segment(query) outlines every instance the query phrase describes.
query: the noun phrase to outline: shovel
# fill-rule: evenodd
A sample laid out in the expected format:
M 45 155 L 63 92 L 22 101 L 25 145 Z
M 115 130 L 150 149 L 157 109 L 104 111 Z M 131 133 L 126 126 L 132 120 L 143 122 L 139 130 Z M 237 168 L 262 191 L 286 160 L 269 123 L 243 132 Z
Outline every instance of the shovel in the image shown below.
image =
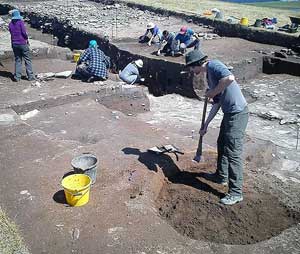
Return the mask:
M 179 154 L 183 155 L 184 153 L 178 149 L 178 148 L 173 145 L 163 145 L 165 146 L 158 147 L 156 146 L 148 149 L 148 152 L 150 152 L 160 155 L 158 154 L 170 153 L 174 153 L 176 157 L 177 162 L 179 159 L 177 154 Z
M 200 163 L 199 162 L 201 161 L 202 151 L 203 136 L 200 135 L 199 142 L 198 141 L 198 146 L 195 157 L 194 156 L 193 161 Z M 201 125 L 201 128 L 199 129 L 203 129 L 204 127 L 206 116 L 207 106 L 208 102 L 208 98 L 206 96 L 205 98 L 203 110 Z

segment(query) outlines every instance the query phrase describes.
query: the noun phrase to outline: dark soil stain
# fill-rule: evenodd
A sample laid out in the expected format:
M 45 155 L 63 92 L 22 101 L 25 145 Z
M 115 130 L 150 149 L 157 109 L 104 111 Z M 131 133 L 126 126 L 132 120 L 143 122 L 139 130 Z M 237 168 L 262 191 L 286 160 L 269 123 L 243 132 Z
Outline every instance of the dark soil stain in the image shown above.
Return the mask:
M 284 230 L 296 224 L 300 221 L 300 213 L 292 210 L 283 204 L 274 196 L 270 194 L 254 192 L 254 189 L 245 187 L 244 201 L 238 204 L 231 206 L 225 206 L 219 203 L 219 199 L 227 192 L 227 188 L 210 182 L 201 177 L 204 168 L 211 170 L 215 165 L 202 163 L 198 169 L 192 168 L 188 171 L 184 171 L 172 176 L 162 189 L 157 200 L 157 204 L 160 215 L 180 233 L 193 239 L 210 241 L 218 243 L 240 245 L 253 244 L 270 238 L 280 234 Z

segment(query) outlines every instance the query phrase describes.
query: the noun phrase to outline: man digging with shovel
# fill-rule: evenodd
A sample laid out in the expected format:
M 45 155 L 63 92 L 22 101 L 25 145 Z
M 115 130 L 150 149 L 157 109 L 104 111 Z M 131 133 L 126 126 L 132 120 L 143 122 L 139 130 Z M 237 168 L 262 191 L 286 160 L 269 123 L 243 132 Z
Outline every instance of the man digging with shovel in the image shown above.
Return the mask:
M 186 56 L 186 64 L 194 74 L 206 74 L 208 86 L 208 90 L 205 97 L 213 99 L 213 105 L 206 120 L 201 127 L 200 132 L 200 140 L 199 145 L 202 146 L 202 137 L 206 134 L 208 126 L 211 121 L 215 116 L 221 107 L 224 113 L 217 143 L 218 156 L 217 161 L 217 169 L 215 173 L 211 174 L 205 174 L 205 178 L 219 184 L 225 185 L 229 184 L 228 194 L 219 201 L 226 205 L 232 205 L 243 200 L 242 190 L 243 180 L 243 163 L 242 158 L 243 140 L 248 121 L 249 115 L 247 104 L 239 86 L 236 81 L 234 76 L 223 63 L 217 60 L 207 60 L 207 56 L 198 50 L 190 51 Z M 199 162 L 201 159 L 201 153 L 198 148 L 195 160 Z M 204 106 L 204 112 L 207 110 Z

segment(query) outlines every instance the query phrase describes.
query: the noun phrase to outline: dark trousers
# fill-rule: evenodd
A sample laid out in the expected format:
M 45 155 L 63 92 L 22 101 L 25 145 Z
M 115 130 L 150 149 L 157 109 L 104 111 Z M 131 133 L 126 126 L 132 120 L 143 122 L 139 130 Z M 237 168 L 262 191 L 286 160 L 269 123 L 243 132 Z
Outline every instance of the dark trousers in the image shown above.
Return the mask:
M 87 71 L 88 66 L 84 64 L 81 64 L 76 67 L 76 71 L 75 74 L 83 79 L 88 79 L 93 76 L 88 70 Z
M 84 64 L 81 64 L 76 67 L 75 75 L 79 77 L 81 79 L 85 81 L 89 80 L 92 81 L 103 81 L 107 79 L 108 78 L 106 78 L 95 76 L 91 73 L 88 70 L 88 66 Z M 93 79 L 89 79 L 91 78 Z
M 225 180 L 229 179 L 229 194 L 234 195 L 242 195 L 243 175 L 243 162 L 242 157 L 244 136 L 248 121 L 249 115 L 248 106 L 242 112 L 236 113 L 225 113 L 221 124 L 220 131 L 217 143 L 218 147 L 218 151 L 217 172 L 221 178 Z
M 34 75 L 32 70 L 32 66 L 30 52 L 29 47 L 26 43 L 26 45 L 12 45 L 13 50 L 15 58 L 15 74 L 14 76 L 16 80 L 20 80 L 21 79 L 22 71 L 22 59 L 24 58 L 26 70 L 26 72 L 28 79 L 30 79 L 34 78 Z

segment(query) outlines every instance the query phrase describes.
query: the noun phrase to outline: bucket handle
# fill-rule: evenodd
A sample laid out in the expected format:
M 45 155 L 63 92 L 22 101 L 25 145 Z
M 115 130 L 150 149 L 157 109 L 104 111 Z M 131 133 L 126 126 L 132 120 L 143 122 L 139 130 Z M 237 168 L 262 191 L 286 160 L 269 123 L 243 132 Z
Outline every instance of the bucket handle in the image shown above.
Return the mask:
M 89 188 L 86 188 L 88 189 L 84 192 L 80 192 L 74 193 L 67 191 L 69 190 L 64 189 L 66 192 L 73 196 L 82 196 L 86 194 L 89 190 Z

